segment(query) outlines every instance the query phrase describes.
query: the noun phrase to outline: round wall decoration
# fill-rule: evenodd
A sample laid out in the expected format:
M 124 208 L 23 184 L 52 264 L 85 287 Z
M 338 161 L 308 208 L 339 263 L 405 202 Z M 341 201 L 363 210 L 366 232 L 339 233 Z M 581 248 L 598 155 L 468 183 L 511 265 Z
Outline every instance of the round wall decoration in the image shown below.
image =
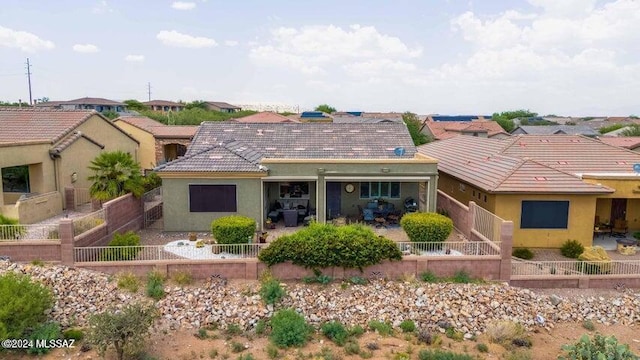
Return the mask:
M 351 183 L 349 183 L 345 185 L 345 190 L 347 193 L 351 193 L 355 190 L 355 186 Z

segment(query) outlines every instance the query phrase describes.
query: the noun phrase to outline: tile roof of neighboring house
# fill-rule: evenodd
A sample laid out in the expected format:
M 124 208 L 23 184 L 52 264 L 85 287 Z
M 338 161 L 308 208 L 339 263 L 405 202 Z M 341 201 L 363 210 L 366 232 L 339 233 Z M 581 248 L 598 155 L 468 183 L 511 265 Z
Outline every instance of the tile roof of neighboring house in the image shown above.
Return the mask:
M 83 105 L 85 104 L 90 105 L 94 105 L 117 106 L 125 106 L 124 103 L 111 100 L 102 98 L 83 97 L 83 98 L 76 99 L 62 102 L 62 104 L 79 105 Z
M 604 136 L 599 138 L 599 140 L 606 144 L 623 148 L 630 149 L 635 149 L 640 147 L 640 137 L 608 137 Z
M 402 118 L 392 117 L 387 118 L 383 117 L 369 117 L 370 116 L 366 115 L 361 116 L 333 116 L 333 123 L 342 123 L 365 124 L 386 123 L 393 122 L 401 123 L 403 122 Z
M 223 109 L 241 109 L 240 107 L 236 106 L 230 104 L 225 102 L 221 102 L 207 101 L 206 103 L 217 107 Z
M 405 124 L 383 123 L 373 126 L 363 126 L 355 124 L 310 123 L 240 123 L 228 122 L 203 122 L 195 136 L 184 157 L 173 161 L 159 167 L 159 171 L 264 171 L 262 166 L 258 163 L 262 158 L 301 159 L 393 159 L 399 158 L 393 151 L 398 147 L 402 147 L 406 150 L 400 158 L 410 159 L 417 153 Z
M 592 138 L 574 135 L 543 136 L 529 135 L 520 135 L 510 139 L 503 140 L 474 137 L 458 137 L 423 145 L 418 148 L 419 152 L 437 159 L 439 170 L 487 191 L 509 193 L 517 192 L 536 193 L 612 193 L 613 189 L 582 181 L 579 175 L 590 173 L 618 174 L 625 175 L 632 173 L 632 165 L 640 160 L 640 154 L 610 146 Z
M 157 138 L 192 138 L 197 130 L 198 126 L 193 125 L 193 126 L 186 125 L 182 126 L 170 125 L 166 125 L 145 116 L 122 116 L 114 120 L 114 122 L 121 121 L 136 127 L 153 135 Z
M 33 106 L 37 107 L 56 107 L 62 104 L 66 103 L 66 101 L 46 101 L 48 102 L 43 102 L 37 103 Z
M 48 143 L 55 143 L 71 132 L 78 126 L 98 112 L 91 110 L 54 110 L 27 108 L 23 109 L 9 108 L 0 108 L 0 144 Z
M 228 120 L 231 121 L 243 123 L 279 123 L 296 122 L 300 122 L 296 119 L 293 119 L 279 114 L 274 112 L 264 111 L 266 112 L 261 112 L 251 115 L 239 118 Z
M 487 132 L 487 137 L 492 137 L 498 134 L 510 135 L 496 122 L 489 120 L 456 121 L 431 121 L 427 119 L 423 123 L 423 127 L 428 127 L 429 131 L 434 135 L 435 140 L 441 140 L 450 138 L 461 135 L 464 132 Z
M 561 134 L 574 135 L 597 136 L 601 134 L 588 126 L 574 125 L 534 125 L 532 126 L 519 126 L 511 132 L 514 133 L 521 133 L 517 130 L 520 129 L 524 134 L 537 135 L 550 135 Z
M 150 100 L 152 101 L 142 102 L 142 104 L 149 106 L 168 106 L 183 107 L 186 105 L 184 104 L 183 104 L 171 101 L 161 100 Z
M 62 141 L 56 146 L 48 151 L 52 154 L 59 154 L 63 152 L 67 148 L 78 140 L 83 138 L 94 144 L 102 149 L 104 149 L 105 146 L 80 131 L 74 131 L 73 133 Z

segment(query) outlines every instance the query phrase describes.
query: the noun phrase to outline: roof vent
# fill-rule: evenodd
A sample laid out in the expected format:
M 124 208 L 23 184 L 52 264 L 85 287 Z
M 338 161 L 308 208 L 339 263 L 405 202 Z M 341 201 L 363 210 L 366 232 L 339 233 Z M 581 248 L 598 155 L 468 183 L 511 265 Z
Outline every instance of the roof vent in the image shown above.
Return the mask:
M 542 176 L 537 176 L 533 178 L 537 181 L 546 181 L 547 179 L 546 177 Z
M 398 147 L 394 148 L 394 154 L 397 156 L 403 156 L 405 153 L 406 152 L 404 147 Z
M 262 136 L 263 134 L 263 130 L 261 129 L 257 129 L 257 134 L 258 136 Z

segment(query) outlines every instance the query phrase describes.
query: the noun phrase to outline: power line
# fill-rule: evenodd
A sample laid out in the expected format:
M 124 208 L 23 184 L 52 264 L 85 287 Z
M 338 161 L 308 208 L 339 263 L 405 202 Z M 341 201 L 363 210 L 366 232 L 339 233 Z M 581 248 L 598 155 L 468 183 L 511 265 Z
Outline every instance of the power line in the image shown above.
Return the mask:
M 31 73 L 30 68 L 31 66 L 29 62 L 29 58 L 27 58 L 26 61 L 27 76 L 28 80 L 29 98 L 30 99 L 29 104 L 32 105 L 33 105 L 32 95 L 31 78 Z

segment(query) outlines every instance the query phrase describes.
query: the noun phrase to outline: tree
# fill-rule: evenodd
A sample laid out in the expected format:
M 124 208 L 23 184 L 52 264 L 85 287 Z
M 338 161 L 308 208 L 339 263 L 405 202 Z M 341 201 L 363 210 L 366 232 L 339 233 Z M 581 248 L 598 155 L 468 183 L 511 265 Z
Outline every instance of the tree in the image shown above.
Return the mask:
M 8 272 L 0 276 L 0 298 L 3 299 L 0 303 L 0 339 L 15 338 L 19 338 L 24 337 L 26 330 L 34 327 L 42 321 L 46 319 L 45 311 L 51 308 L 53 304 L 53 297 L 51 291 L 40 283 L 34 282 L 26 275 L 19 275 L 12 272 Z
M 134 160 L 130 154 L 120 151 L 104 152 L 91 161 L 89 169 L 95 173 L 87 179 L 93 182 L 90 188 L 90 193 L 93 198 L 100 200 L 109 200 L 131 192 L 134 196 L 139 197 L 144 193 L 144 182 L 139 165 Z
M 336 112 L 336 109 L 333 107 L 327 104 L 320 104 L 322 105 L 318 105 L 315 109 L 315 111 L 319 111 L 330 114 Z
M 103 111 L 101 114 L 107 118 L 112 120 L 118 118 L 119 116 L 119 115 L 116 111 L 110 110 L 105 110 L 107 111 Z
M 431 139 L 420 131 L 421 123 L 419 119 L 416 114 L 409 112 L 405 112 L 402 116 L 403 120 L 407 127 L 413 141 L 414 145 L 418 146 L 427 143 L 431 141 Z
M 640 125 L 636 124 L 632 124 L 619 135 L 624 136 L 640 136 Z
M 142 111 L 149 110 L 149 107 L 139 101 L 132 99 L 128 99 L 130 100 L 126 100 L 122 103 L 126 104 L 127 109 L 137 111 Z
M 195 100 L 195 101 L 188 103 L 185 105 L 185 109 L 193 109 L 200 108 L 198 109 L 208 110 L 207 107 L 206 102 L 202 100 Z
M 111 309 L 102 313 L 90 317 L 89 322 L 90 328 L 88 336 L 88 341 L 97 346 L 99 354 L 103 356 L 107 349 L 112 346 L 115 348 L 118 360 L 122 360 L 125 354 L 132 355 L 143 348 L 144 342 L 147 334 L 157 315 L 156 309 L 152 306 L 145 306 L 138 303 L 128 306 L 121 310 Z
M 529 118 L 536 117 L 538 114 L 534 112 L 530 112 L 529 110 L 522 110 L 506 111 L 499 113 L 494 113 L 491 118 L 498 123 L 506 132 L 512 132 L 515 128 L 515 124 L 513 119 L 520 118 Z

